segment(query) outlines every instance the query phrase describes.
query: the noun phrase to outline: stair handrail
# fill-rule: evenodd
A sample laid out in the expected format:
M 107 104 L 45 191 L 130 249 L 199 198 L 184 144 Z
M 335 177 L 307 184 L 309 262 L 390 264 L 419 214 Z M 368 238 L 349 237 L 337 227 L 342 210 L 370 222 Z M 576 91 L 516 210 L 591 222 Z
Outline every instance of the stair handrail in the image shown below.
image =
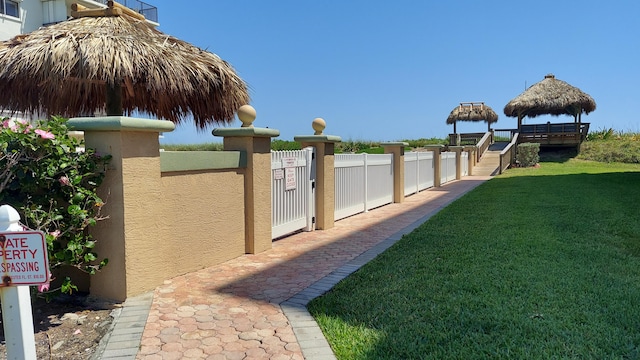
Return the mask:
M 491 144 L 493 139 L 492 134 L 492 132 L 486 132 L 476 145 L 478 149 L 477 154 L 477 161 L 481 161 L 480 160 L 482 156 L 488 149 Z
M 514 132 L 512 138 L 510 142 L 500 153 L 500 158 L 499 173 L 502 174 L 504 170 L 505 170 L 512 165 L 515 164 L 516 147 L 519 134 L 518 132 Z

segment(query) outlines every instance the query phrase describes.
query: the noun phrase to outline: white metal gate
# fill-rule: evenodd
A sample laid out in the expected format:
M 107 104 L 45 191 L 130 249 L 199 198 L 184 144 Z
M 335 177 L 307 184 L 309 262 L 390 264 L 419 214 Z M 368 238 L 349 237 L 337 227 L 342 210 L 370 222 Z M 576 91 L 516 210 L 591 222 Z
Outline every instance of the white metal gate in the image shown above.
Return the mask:
M 314 229 L 314 215 L 315 204 L 314 200 L 315 170 L 314 147 L 310 147 L 300 150 L 276 151 L 271 152 L 272 186 L 272 239 L 300 230 L 310 231 Z

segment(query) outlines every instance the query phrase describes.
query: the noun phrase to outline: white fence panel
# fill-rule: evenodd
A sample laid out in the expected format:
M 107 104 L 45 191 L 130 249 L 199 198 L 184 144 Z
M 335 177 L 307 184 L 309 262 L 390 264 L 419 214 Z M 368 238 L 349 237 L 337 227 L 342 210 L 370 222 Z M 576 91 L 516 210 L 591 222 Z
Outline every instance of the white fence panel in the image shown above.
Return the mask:
M 367 210 L 391 203 L 393 202 L 393 154 L 367 154 L 367 199 L 366 208 Z
M 313 231 L 314 200 L 315 165 L 313 158 L 314 149 L 310 147 L 302 150 L 284 151 L 271 151 L 272 187 L 272 239 L 300 230 Z
M 468 176 L 469 174 L 469 166 L 468 168 L 469 162 L 469 153 L 465 151 L 463 151 L 461 155 L 462 167 L 462 176 Z
M 442 152 L 441 155 L 441 185 L 451 181 L 455 180 L 456 176 L 456 156 L 455 152 Z
M 419 164 L 420 162 L 419 182 L 419 186 L 420 190 L 422 190 L 433 187 L 435 178 L 434 160 L 433 159 L 434 155 L 432 151 L 427 152 L 421 152 L 420 157 Z
M 335 221 L 380 206 L 393 202 L 393 154 L 335 154 Z
M 418 156 L 418 152 L 406 152 L 404 155 L 404 192 L 405 196 L 407 196 L 419 192 L 418 185 L 419 167 Z
M 404 157 L 405 161 L 405 177 L 405 196 L 413 194 L 433 186 L 434 182 L 433 152 L 430 151 L 426 152 L 407 152 Z
M 334 218 L 337 220 L 365 211 L 366 193 L 366 154 L 336 154 L 334 166 L 335 168 L 335 211 Z

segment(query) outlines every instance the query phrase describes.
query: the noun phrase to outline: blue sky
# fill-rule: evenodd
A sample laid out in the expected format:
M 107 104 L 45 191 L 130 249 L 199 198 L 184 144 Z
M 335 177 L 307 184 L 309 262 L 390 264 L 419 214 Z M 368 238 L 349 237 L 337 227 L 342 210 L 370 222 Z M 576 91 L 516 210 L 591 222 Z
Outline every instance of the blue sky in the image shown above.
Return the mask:
M 166 0 L 144 0 L 159 8 L 159 30 L 214 53 L 230 63 L 250 87 L 251 105 L 258 111 L 254 126 L 278 129 L 282 140 L 293 140 L 294 136 L 312 134 L 311 121 L 320 116 L 328 123 L 324 134 L 341 136 L 343 140 L 393 141 L 447 136 L 454 128 L 445 121 L 451 110 L 461 102 L 483 101 L 497 112 L 500 120 L 493 128 L 516 128 L 517 120 L 503 115 L 503 108 L 508 102 L 549 73 L 591 95 L 596 101 L 597 109 L 582 120 L 591 123 L 591 131 L 609 128 L 626 132 L 640 132 L 637 106 L 640 101 L 640 1 L 544 0 L 522 2 L 518 1 L 340 0 L 295 1 L 229 0 L 179 2 Z M 162 143 L 201 143 L 222 141 L 211 135 L 212 128 L 198 132 L 189 120 L 171 133 L 165 133 Z M 458 124 L 458 132 L 483 131 L 487 125 L 464 122 Z M 571 116 L 527 119 L 525 123 L 574 121 Z M 229 126 L 238 127 L 241 123 L 237 120 Z

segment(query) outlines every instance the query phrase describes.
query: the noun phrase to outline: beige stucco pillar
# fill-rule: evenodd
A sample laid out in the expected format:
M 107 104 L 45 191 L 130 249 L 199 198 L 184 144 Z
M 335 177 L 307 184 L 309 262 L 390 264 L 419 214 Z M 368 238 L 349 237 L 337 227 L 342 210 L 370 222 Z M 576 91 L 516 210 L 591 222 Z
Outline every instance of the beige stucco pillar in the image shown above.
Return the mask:
M 405 184 L 404 177 L 405 173 L 404 168 L 404 151 L 408 143 L 404 142 L 390 142 L 382 144 L 385 153 L 389 153 L 393 154 L 393 166 L 394 188 L 394 203 L 403 203 L 405 196 L 404 192 Z
M 473 175 L 473 169 L 475 165 L 475 153 L 476 147 L 474 146 L 465 146 L 464 149 L 468 154 L 468 174 L 469 176 Z
M 426 149 L 433 152 L 434 177 L 434 187 L 441 187 L 441 153 L 444 146 L 442 145 L 429 145 L 425 147 Z
M 324 135 L 323 132 L 326 126 L 326 122 L 322 118 L 317 118 L 312 121 L 312 126 L 314 130 L 314 135 L 302 136 L 295 136 L 294 140 L 300 143 L 302 147 L 306 147 L 310 146 L 315 148 L 316 164 L 315 209 L 316 229 L 329 229 L 334 226 L 335 218 L 335 176 L 334 157 L 335 143 L 341 142 L 340 136 Z
M 168 121 L 153 120 L 116 116 L 91 118 L 73 118 L 68 121 L 69 128 L 84 132 L 85 146 L 112 157 L 103 182 L 97 191 L 105 203 L 101 213 L 109 218 L 100 222 L 89 230 L 96 241 L 96 251 L 100 259 L 108 258 L 109 264 L 91 278 L 90 293 L 97 297 L 122 301 L 130 296 L 139 294 L 152 289 L 146 289 L 145 275 L 155 261 L 153 254 L 154 243 L 162 240 L 160 224 L 166 222 L 162 207 L 157 206 L 162 196 L 160 182 L 159 133 L 173 131 L 175 125 Z
M 456 180 L 460 180 L 462 177 L 462 160 L 461 162 L 462 157 L 461 155 L 463 150 L 463 146 L 449 146 L 449 150 L 455 152 L 456 156 Z
M 242 151 L 246 153 L 245 196 L 245 252 L 251 254 L 259 253 L 272 248 L 272 225 L 271 170 L 271 138 L 279 136 L 279 131 L 274 129 L 252 127 L 256 116 L 255 110 L 250 105 L 243 105 L 236 113 L 243 124 L 241 128 L 219 128 L 213 130 L 212 135 L 223 137 L 223 144 L 224 150 Z

